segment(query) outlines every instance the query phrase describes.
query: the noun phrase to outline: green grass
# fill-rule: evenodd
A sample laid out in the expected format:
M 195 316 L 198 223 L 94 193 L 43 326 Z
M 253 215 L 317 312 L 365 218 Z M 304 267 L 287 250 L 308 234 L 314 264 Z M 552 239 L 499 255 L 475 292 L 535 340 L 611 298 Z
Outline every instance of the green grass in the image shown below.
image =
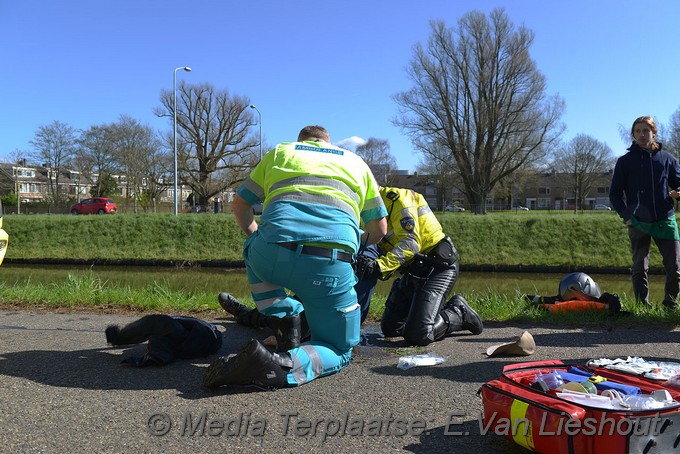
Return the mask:
M 453 214 L 439 216 L 442 225 L 457 247 L 462 264 L 475 265 L 533 266 L 616 267 L 630 266 L 629 241 L 626 228 L 618 216 L 610 212 L 581 214 L 521 212 L 517 213 L 496 213 L 484 216 Z M 652 257 L 654 264 L 659 264 L 659 257 Z
M 217 302 L 215 294 L 201 291 L 182 291 L 172 290 L 167 282 L 152 282 L 141 288 L 115 286 L 94 274 L 82 276 L 70 275 L 64 282 L 57 284 L 0 285 L 0 305 L 45 309 L 63 309 L 92 310 L 104 312 L 154 312 L 225 316 Z M 631 313 L 626 316 L 613 316 L 604 312 L 580 312 L 564 314 L 551 314 L 525 301 L 522 294 L 504 295 L 488 292 L 463 294 L 471 305 L 485 321 L 525 323 L 566 326 L 594 326 L 609 327 L 613 324 L 628 326 L 671 324 L 680 324 L 680 312 L 667 313 L 660 307 L 650 307 L 636 304 L 632 301 L 622 301 L 625 310 Z M 372 300 L 368 322 L 379 323 L 387 296 L 386 287 L 379 287 Z M 245 287 L 232 293 L 249 307 L 255 306 Z
M 100 260 L 163 260 L 186 261 L 211 260 L 242 261 L 241 250 L 245 237 L 238 227 L 232 215 L 184 215 L 176 217 L 169 214 L 132 214 L 126 215 L 92 216 L 49 215 L 21 216 L 7 216 L 4 220 L 4 228 L 11 237 L 6 259 L 61 259 Z
M 227 261 L 239 266 L 242 262 L 241 250 L 245 239 L 231 214 L 201 214 L 173 216 L 168 214 L 127 214 L 108 216 L 73 216 L 65 215 L 5 216 L 4 227 L 11 237 L 6 259 L 48 260 L 53 259 L 106 260 L 172 260 L 180 263 L 202 261 Z M 592 267 L 630 267 L 629 244 L 626 227 L 612 212 L 572 213 L 510 212 L 479 216 L 466 213 L 439 213 L 438 218 L 458 249 L 461 267 L 483 266 Z M 215 294 L 199 291 L 174 291 L 164 282 L 152 282 L 141 288 L 118 287 L 93 274 L 88 276 L 71 276 L 61 284 L 0 285 L 0 304 L 52 308 L 90 308 L 98 310 L 155 311 L 183 313 L 204 313 L 220 311 Z M 488 291 L 464 295 L 485 321 L 604 325 L 612 322 L 612 318 L 603 313 L 549 314 L 525 302 L 520 294 L 508 295 Z M 634 302 L 623 300 L 624 308 L 632 314 L 628 317 L 618 317 L 615 323 L 680 323 L 679 313 L 665 314 L 662 309 L 637 306 Z M 379 321 L 390 286 L 384 284 L 376 290 L 369 315 L 371 321 Z M 245 285 L 233 291 L 236 296 L 252 307 L 252 301 Z M 660 255 L 652 247 L 651 266 L 661 266 Z
M 174 216 L 169 214 L 132 214 L 101 216 L 42 215 L 6 216 L 4 228 L 11 235 L 6 259 L 56 259 L 107 260 L 240 261 L 244 237 L 231 213 L 218 214 L 199 214 Z M 619 218 L 612 212 L 580 213 L 504 212 L 481 216 L 462 213 L 437 213 L 445 232 L 454 240 L 462 266 L 481 265 L 504 266 L 558 266 L 629 267 L 629 242 L 626 228 Z M 660 257 L 652 255 L 652 266 L 660 266 Z
M 94 274 L 83 276 L 69 274 L 65 282 L 57 284 L 31 283 L 24 285 L 0 285 L 0 304 L 39 308 L 74 308 L 81 309 L 88 308 L 105 311 L 149 311 L 193 313 L 217 311 L 219 307 L 216 301 L 216 295 L 208 293 L 171 290 L 167 283 L 153 281 L 146 287 L 134 288 L 112 285 Z

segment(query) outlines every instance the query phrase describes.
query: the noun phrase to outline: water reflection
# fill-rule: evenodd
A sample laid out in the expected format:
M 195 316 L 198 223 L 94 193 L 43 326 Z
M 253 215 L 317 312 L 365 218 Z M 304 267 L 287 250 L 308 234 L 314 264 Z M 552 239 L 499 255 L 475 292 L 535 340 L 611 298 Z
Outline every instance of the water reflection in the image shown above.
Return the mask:
M 91 267 L 73 266 L 45 266 L 4 264 L 0 269 L 0 284 L 11 285 L 29 285 L 33 283 L 62 283 L 68 279 L 69 274 L 77 276 L 95 275 L 104 282 L 112 285 L 139 288 L 147 286 L 155 282 L 166 285 L 172 289 L 215 294 L 225 290 L 240 294 L 248 294 L 249 291 L 244 269 L 200 268 L 121 267 L 95 266 Z M 466 294 L 491 292 L 513 296 L 518 293 L 546 295 L 556 295 L 562 274 L 540 273 L 483 273 L 462 271 L 454 290 Z M 598 283 L 603 291 L 619 294 L 622 298 L 633 294 L 629 276 L 624 274 L 591 274 L 592 278 Z M 653 299 L 662 299 L 664 275 L 652 275 L 650 279 L 650 288 Z M 387 294 L 392 283 L 391 281 L 380 282 L 378 292 Z

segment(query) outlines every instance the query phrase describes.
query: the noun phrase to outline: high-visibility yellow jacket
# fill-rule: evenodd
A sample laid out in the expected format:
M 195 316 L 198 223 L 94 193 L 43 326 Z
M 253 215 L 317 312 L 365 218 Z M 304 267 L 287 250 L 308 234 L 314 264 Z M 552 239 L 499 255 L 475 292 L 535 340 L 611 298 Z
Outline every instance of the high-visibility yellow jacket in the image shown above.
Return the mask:
M 422 195 L 412 190 L 400 188 L 380 187 L 380 193 L 388 212 L 388 233 L 378 245 L 383 254 L 378 260 L 382 275 L 382 279 L 386 279 L 396 270 L 402 266 L 409 264 L 417 253 L 427 253 L 445 237 L 442 227 Z
M 361 232 L 359 227 L 361 222 L 367 223 L 385 217 L 386 211 L 379 193 L 379 187 L 366 163 L 357 155 L 352 152 L 322 141 L 279 143 L 275 149 L 267 153 L 236 192 L 250 204 L 264 200 L 264 207 L 258 230 L 265 240 L 271 242 L 297 242 L 339 245 L 353 252 L 358 250 Z

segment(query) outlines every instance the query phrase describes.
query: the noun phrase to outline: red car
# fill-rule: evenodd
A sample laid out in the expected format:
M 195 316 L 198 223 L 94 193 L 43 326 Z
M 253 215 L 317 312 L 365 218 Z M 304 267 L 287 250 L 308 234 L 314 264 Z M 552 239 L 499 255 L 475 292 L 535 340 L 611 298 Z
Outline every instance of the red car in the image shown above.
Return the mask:
M 83 214 L 113 214 L 117 212 L 117 205 L 112 199 L 96 197 L 98 198 L 90 198 L 82 200 L 80 203 L 73 204 L 70 208 L 70 213 L 74 215 Z

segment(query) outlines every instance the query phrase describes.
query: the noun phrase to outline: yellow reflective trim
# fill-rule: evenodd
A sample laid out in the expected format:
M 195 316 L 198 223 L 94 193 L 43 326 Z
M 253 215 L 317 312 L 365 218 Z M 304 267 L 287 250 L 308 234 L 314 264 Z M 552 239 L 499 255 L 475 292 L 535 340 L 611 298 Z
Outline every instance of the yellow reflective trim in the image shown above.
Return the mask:
M 526 414 L 529 404 L 518 400 L 514 400 L 511 406 L 510 412 L 511 428 L 511 432 L 514 442 L 529 449 L 534 450 L 534 443 L 532 431 L 532 424 L 530 420 L 526 418 Z

